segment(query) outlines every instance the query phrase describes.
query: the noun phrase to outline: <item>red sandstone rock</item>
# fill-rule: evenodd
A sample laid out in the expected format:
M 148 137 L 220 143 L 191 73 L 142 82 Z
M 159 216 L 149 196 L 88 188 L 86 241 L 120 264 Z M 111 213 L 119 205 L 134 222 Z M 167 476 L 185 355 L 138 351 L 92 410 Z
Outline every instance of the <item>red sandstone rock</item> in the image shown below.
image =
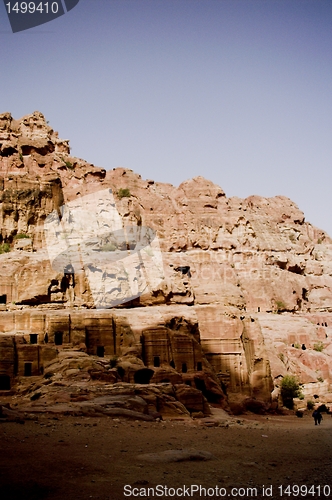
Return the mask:
M 224 391 L 234 403 L 250 397 L 269 404 L 273 387 L 279 388 L 281 376 L 294 373 L 304 385 L 305 396 L 309 398 L 318 392 L 323 401 L 331 403 L 332 267 L 332 242 L 328 235 L 305 221 L 304 215 L 292 201 L 282 196 L 267 198 L 252 196 L 246 199 L 228 198 L 220 187 L 200 176 L 187 181 L 178 187 L 142 179 L 138 174 L 122 168 L 106 171 L 71 156 L 68 141 L 63 141 L 47 124 L 42 114 L 36 112 L 16 121 L 7 113 L 0 115 L 0 133 L 1 239 L 11 251 L 0 255 L 1 272 L 0 297 L 0 387 L 14 386 L 29 370 L 33 376 L 40 376 L 52 360 L 61 360 L 61 350 L 75 346 L 91 356 L 101 355 L 110 360 L 115 357 L 122 376 L 129 382 L 134 382 L 136 372 L 138 378 L 161 382 L 165 380 L 186 381 L 196 390 L 197 380 L 202 380 L 216 398 L 225 405 Z M 85 272 L 75 275 L 74 282 L 52 267 L 46 249 L 44 222 L 49 213 L 59 213 L 61 206 L 82 196 L 111 188 L 121 226 L 150 227 L 157 236 L 162 253 L 164 278 L 139 296 L 115 309 L 96 311 L 91 277 Z M 114 377 L 109 373 L 100 377 Z

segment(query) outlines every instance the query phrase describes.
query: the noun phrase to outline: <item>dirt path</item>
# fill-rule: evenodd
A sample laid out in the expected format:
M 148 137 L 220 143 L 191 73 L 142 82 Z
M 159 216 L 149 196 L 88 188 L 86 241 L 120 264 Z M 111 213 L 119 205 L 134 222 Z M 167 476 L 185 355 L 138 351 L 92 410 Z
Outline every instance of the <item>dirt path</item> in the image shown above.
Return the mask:
M 96 499 L 103 500 L 131 498 L 153 498 L 181 498 L 182 490 L 169 490 L 167 495 L 153 496 L 152 488 L 162 485 L 158 493 L 165 493 L 165 487 L 172 488 L 194 485 L 212 489 L 190 496 L 191 491 L 185 490 L 187 498 L 231 498 L 231 488 L 243 488 L 235 498 L 295 498 L 295 495 L 280 494 L 279 485 L 316 485 L 312 493 L 297 498 L 325 498 L 322 489 L 319 496 L 318 486 L 330 485 L 332 494 L 332 417 L 325 416 L 322 425 L 315 427 L 310 416 L 299 419 L 294 416 L 272 417 L 253 417 L 243 416 L 233 419 L 228 427 L 207 427 L 194 423 L 175 421 L 146 423 L 107 418 L 62 417 L 53 419 L 44 415 L 35 420 L 28 420 L 24 425 L 17 423 L 0 423 L 0 498 L 4 500 L 81 500 Z M 149 463 L 137 457 L 141 454 L 184 448 L 206 451 L 212 453 L 214 458 L 207 461 L 188 461 L 172 463 Z M 272 496 L 268 495 L 271 490 L 265 488 L 272 485 Z

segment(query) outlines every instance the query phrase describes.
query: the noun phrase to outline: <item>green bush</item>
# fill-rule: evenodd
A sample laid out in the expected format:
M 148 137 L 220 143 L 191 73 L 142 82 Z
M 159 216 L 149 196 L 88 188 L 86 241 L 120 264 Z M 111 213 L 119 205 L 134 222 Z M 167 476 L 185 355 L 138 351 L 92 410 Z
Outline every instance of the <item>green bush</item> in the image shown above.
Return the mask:
M 320 341 L 320 342 L 314 344 L 313 348 L 315 351 L 322 352 L 324 348 L 324 344 Z
M 301 347 L 299 343 L 294 343 L 294 347 L 297 349 L 301 349 L 299 348 Z
M 127 197 L 131 197 L 131 194 L 129 189 L 127 188 L 120 188 L 117 193 L 118 198 L 123 199 L 121 198 Z
M 106 244 L 101 247 L 101 251 L 108 252 L 112 252 L 116 250 L 117 248 L 118 247 L 114 244 L 112 243 L 108 243 Z
M 10 250 L 10 245 L 7 243 L 3 243 L 1 244 L 0 245 L 0 254 L 6 253 L 10 252 L 11 248 Z
M 293 407 L 293 398 L 299 398 L 302 394 L 300 390 L 300 385 L 295 376 L 287 375 L 283 377 L 281 384 L 281 396 L 284 404 L 287 408 L 292 409 Z
M 317 381 L 320 382 L 324 382 L 324 380 L 320 375 L 318 378 L 317 376 Z
M 72 170 L 74 170 L 74 166 L 70 161 L 66 161 L 62 156 L 61 159 L 64 163 L 67 169 Z
M 307 403 L 307 409 L 309 410 L 313 410 L 314 406 L 315 408 L 315 403 L 311 400 L 308 400 Z
M 30 238 L 30 236 L 24 233 L 20 233 L 16 235 L 15 234 L 14 239 L 26 239 Z
M 280 360 L 284 363 L 285 361 L 285 357 L 283 353 L 279 353 L 278 356 Z
M 277 301 L 276 302 L 277 310 L 278 312 L 286 310 L 286 306 L 284 302 L 279 300 Z

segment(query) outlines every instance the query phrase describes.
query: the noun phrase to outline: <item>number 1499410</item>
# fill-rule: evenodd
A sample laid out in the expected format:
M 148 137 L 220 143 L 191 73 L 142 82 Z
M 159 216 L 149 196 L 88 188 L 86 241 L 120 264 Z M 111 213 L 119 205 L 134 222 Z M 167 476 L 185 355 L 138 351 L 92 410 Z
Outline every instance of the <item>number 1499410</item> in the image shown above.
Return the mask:
M 10 2 L 6 3 L 7 10 L 8 14 L 14 13 L 21 14 L 36 14 L 34 13 L 46 14 L 50 13 L 57 14 L 59 10 L 59 5 L 57 1 L 52 2 Z
M 311 496 L 316 498 L 319 497 L 327 498 L 330 497 L 331 491 L 331 487 L 328 485 L 313 485 L 309 486 L 305 485 L 291 485 L 283 486 L 278 486 L 279 494 L 282 497 L 293 497 L 291 496 L 298 497 L 304 497 Z

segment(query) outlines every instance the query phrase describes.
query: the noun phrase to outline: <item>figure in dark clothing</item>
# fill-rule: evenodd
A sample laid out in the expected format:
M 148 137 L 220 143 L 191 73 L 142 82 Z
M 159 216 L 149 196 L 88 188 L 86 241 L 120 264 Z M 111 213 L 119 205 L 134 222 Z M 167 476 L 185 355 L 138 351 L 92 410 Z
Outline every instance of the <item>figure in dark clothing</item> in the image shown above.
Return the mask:
M 322 421 L 322 417 L 321 412 L 317 411 L 319 410 L 314 410 L 313 414 L 312 415 L 313 419 L 314 418 L 315 425 L 320 425 L 321 421 Z

